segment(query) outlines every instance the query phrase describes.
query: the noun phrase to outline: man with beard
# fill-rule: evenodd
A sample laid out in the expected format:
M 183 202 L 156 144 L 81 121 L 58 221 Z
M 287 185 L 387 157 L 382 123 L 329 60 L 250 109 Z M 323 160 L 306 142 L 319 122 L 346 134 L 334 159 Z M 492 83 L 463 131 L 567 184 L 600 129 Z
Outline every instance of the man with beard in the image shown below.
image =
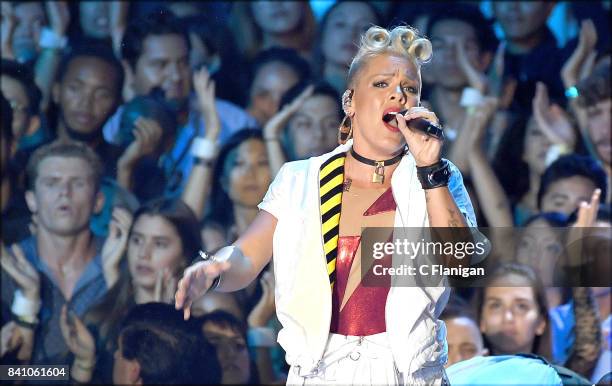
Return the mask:
M 123 97 L 128 101 L 137 96 L 149 95 L 154 88 L 160 88 L 163 92 L 166 102 L 175 113 L 178 125 L 178 133 L 175 146 L 163 163 L 168 183 L 166 190 L 166 196 L 178 196 L 194 163 L 194 158 L 189 150 L 196 137 L 205 135 L 206 128 L 197 106 L 197 98 L 191 98 L 191 86 L 193 71 L 189 66 L 189 52 L 190 48 L 188 35 L 173 15 L 167 12 L 159 12 L 137 20 L 129 24 L 125 32 L 121 47 L 122 63 L 126 73 L 126 86 Z M 240 128 L 257 126 L 255 120 L 239 107 L 228 102 L 216 99 L 215 106 L 219 114 L 221 126 L 219 140 L 222 142 Z M 104 138 L 113 143 L 117 143 L 123 106 L 122 105 L 104 126 Z
M 58 71 L 57 82 L 54 86 L 52 92 L 54 101 L 58 106 L 57 133 L 60 138 L 67 138 L 85 143 L 95 151 L 104 163 L 105 168 L 104 173 L 109 176 L 116 176 L 116 163 L 120 153 L 119 148 L 105 141 L 102 134 L 102 127 L 120 103 L 124 74 L 120 63 L 113 55 L 112 51 L 106 47 L 88 44 L 76 48 L 63 58 Z

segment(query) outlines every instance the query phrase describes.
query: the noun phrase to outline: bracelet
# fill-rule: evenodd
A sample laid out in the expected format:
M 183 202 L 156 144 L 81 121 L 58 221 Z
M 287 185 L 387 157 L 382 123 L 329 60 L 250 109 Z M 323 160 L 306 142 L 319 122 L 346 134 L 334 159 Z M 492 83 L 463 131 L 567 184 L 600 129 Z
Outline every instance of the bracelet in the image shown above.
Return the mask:
M 66 47 L 67 43 L 67 36 L 59 36 L 54 30 L 47 27 L 43 27 L 40 36 L 39 41 L 39 45 L 41 48 L 58 49 L 62 49 Z
M 35 319 L 41 308 L 41 302 L 39 298 L 37 302 L 31 300 L 24 296 L 23 292 L 18 289 L 14 293 L 13 298 L 13 302 L 11 308 L 11 312 L 15 315 L 22 317 Z
M 423 167 L 416 167 L 417 171 L 417 176 L 423 189 L 427 190 L 445 186 L 447 186 L 450 180 L 451 173 L 449 164 L 446 159 L 442 159 L 435 164 Z
M 198 251 L 199 258 L 195 258 L 195 262 L 203 261 L 208 262 L 216 262 L 217 260 L 215 255 L 213 254 L 209 254 L 203 251 Z M 221 279 L 221 273 L 216 277 L 214 278 L 208 290 L 210 290 L 208 291 L 214 290 L 219 287 Z
M 12 314 L 14 322 L 18 325 L 22 327 L 30 329 L 35 330 L 39 323 L 39 320 L 35 317 L 26 317 L 13 314 Z
M 578 97 L 579 96 L 579 92 L 576 86 L 570 86 L 572 87 L 568 87 L 565 91 L 565 96 L 569 99 L 574 99 Z
M 209 254 L 203 251 L 199 251 L 198 253 L 201 260 L 209 262 L 223 262 L 227 261 L 231 258 L 240 259 L 244 257 L 241 250 L 237 247 L 232 245 L 224 247 L 219 250 L 214 254 Z M 214 290 L 220 286 L 221 281 L 222 277 L 222 273 L 214 279 L 209 290 Z M 195 259 L 195 263 L 199 261 L 199 259 Z
M 191 148 L 191 153 L 194 157 L 199 158 L 206 160 L 212 161 L 215 157 L 216 149 L 217 147 L 214 142 L 209 139 L 200 137 L 196 137 L 193 141 Z
M 215 290 L 219 287 L 221 280 L 221 272 L 213 281 L 209 289 L 214 291 Z
M 460 106 L 465 107 L 474 106 L 478 105 L 482 103 L 483 97 L 482 93 L 476 88 L 467 87 L 463 89 L 460 101 Z

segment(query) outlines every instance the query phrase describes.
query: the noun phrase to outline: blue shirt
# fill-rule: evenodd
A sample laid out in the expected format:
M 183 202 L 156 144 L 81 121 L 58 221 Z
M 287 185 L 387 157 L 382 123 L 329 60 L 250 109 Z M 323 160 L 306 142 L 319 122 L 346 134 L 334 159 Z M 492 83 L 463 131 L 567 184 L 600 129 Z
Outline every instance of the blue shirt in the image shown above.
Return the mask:
M 575 341 L 575 336 L 574 331 L 575 325 L 575 321 L 573 305 L 573 301 L 560 305 L 549 310 L 549 317 L 551 325 L 552 351 L 553 363 L 562 365 L 566 362 L 570 355 Z

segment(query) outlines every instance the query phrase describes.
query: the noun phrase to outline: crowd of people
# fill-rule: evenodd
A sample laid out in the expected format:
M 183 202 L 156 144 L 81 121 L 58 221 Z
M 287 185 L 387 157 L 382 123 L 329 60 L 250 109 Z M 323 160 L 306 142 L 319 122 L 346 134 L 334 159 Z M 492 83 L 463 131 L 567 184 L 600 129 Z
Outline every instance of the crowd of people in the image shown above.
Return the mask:
M 411 25 L 430 41 L 434 54 L 420 69 L 423 85 L 419 95 L 421 104 L 437 114 L 446 136 L 442 155 L 460 169 L 479 224 L 492 242 L 491 258 L 498 262 L 479 288 L 454 288 L 440 319 L 446 323 L 448 350 L 447 373 L 451 383 L 521 381 L 521 371 L 530 365 L 525 383 L 538 383 L 539 375 L 586 384 L 610 382 L 612 357 L 610 265 L 612 177 L 609 2 L 563 3 L 567 22 L 578 26 L 576 34 L 561 46 L 547 21 L 558 3 L 541 1 L 492 2 L 488 14 L 479 2 L 338 1 L 316 16 L 309 1 L 263 1 L 241 2 L 3 1 L 1 12 L 1 82 L 0 185 L 2 293 L 1 354 L 3 364 L 69 365 L 71 382 L 130 384 L 269 384 L 286 382 L 288 369 L 276 335 L 281 327 L 276 315 L 273 264 L 269 264 L 249 286 L 236 292 L 210 292 L 193 302 L 189 321 L 174 307 L 178 281 L 191 263 L 236 241 L 255 219 L 266 192 L 285 163 L 321 155 L 336 149 L 346 113 L 341 96 L 347 91 L 348 71 L 364 32 L 371 26 Z

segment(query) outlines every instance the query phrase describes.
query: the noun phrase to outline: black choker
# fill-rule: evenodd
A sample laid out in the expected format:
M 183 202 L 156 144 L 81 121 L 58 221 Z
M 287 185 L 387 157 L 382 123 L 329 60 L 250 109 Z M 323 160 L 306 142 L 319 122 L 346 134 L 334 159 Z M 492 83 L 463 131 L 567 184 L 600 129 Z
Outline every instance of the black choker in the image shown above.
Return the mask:
M 377 183 L 384 184 L 384 166 L 392 165 L 400 161 L 405 154 L 405 150 L 401 151 L 399 154 L 392 158 L 387 160 L 378 161 L 367 158 L 357 153 L 354 149 L 352 146 L 350 151 L 352 156 L 358 161 L 365 164 L 370 165 L 375 167 L 375 170 L 372 176 L 372 182 Z

